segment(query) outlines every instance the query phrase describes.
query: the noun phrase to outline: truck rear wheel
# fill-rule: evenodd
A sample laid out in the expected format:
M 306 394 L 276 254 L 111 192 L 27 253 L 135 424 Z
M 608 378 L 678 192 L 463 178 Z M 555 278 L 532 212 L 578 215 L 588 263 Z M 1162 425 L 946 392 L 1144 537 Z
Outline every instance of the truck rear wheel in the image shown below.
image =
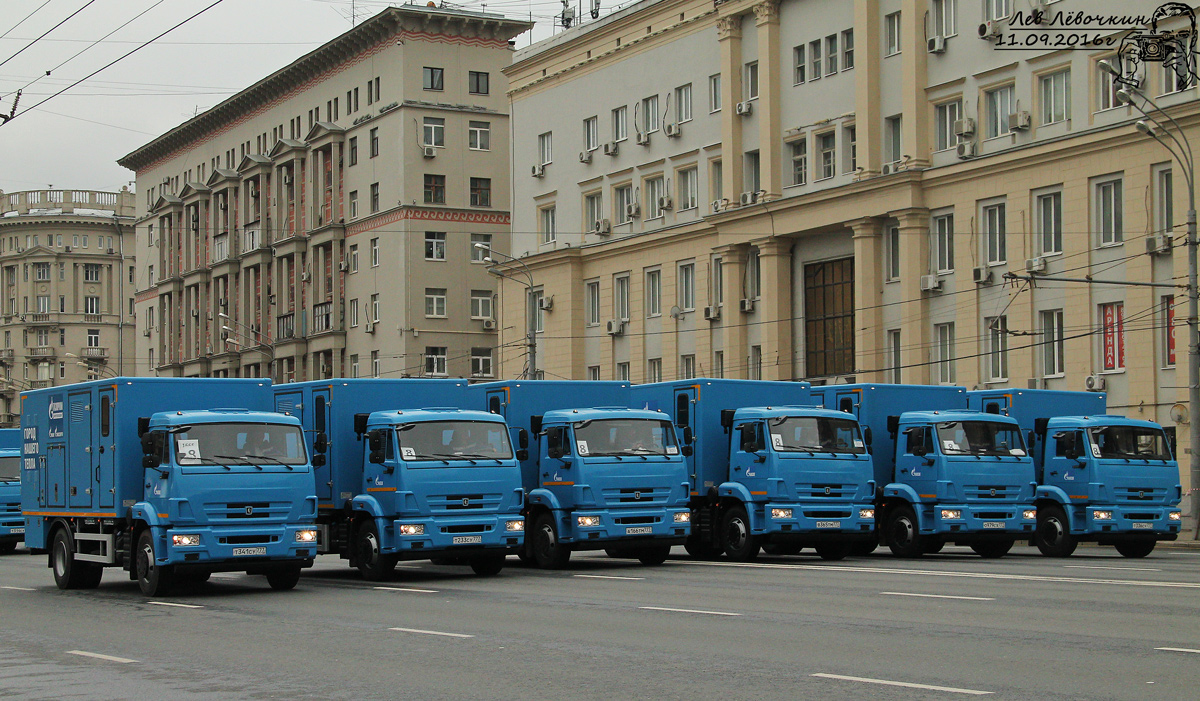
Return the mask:
M 1043 555 L 1053 557 L 1066 557 L 1071 555 L 1075 550 L 1078 544 L 1077 539 L 1070 534 L 1067 517 L 1064 510 L 1057 506 L 1049 506 L 1038 510 L 1035 542 L 1039 550 Z
M 506 559 L 505 555 L 491 555 L 474 559 L 470 562 L 470 566 L 473 572 L 479 576 L 494 576 L 500 573 L 505 565 Z
M 637 558 L 643 565 L 652 566 L 662 565 L 670 555 L 671 546 L 667 545 L 656 545 L 644 549 L 637 552 Z
M 835 561 L 844 559 L 851 554 L 852 547 L 849 543 L 839 542 L 834 543 L 826 543 L 820 544 L 815 547 L 815 551 L 821 559 L 829 561 Z
M 1002 539 L 1000 540 L 990 540 L 973 543 L 970 547 L 977 554 L 982 557 L 991 559 L 1002 557 L 1008 553 L 1015 544 L 1014 539 Z
M 78 589 L 88 589 L 97 587 L 102 579 L 103 568 L 95 564 L 76 561 L 74 557 L 71 535 L 64 529 L 60 528 L 56 533 L 51 546 L 53 571 L 56 584 L 61 590 Z
M 297 566 L 273 571 L 267 573 L 266 578 L 268 583 L 273 590 L 281 591 L 293 589 L 297 584 L 301 575 L 301 568 Z
M 566 566 L 569 561 L 571 553 L 570 548 L 559 543 L 559 536 L 555 520 L 551 514 L 543 513 L 536 519 L 532 539 L 532 555 L 537 566 L 543 569 L 560 569 Z
M 722 531 L 726 554 L 730 559 L 740 562 L 749 562 L 757 558 L 760 550 L 759 538 L 753 535 L 747 511 L 741 506 L 737 506 L 730 509 L 724 514 Z
M 1150 554 L 1154 549 L 1156 545 L 1156 541 L 1152 540 L 1130 540 L 1126 541 L 1121 541 L 1114 544 L 1117 551 L 1123 556 L 1127 558 L 1143 558 Z
M 924 553 L 922 539 L 919 532 L 919 526 L 915 513 L 911 507 L 905 505 L 894 508 L 889 515 L 888 524 L 888 544 L 893 554 L 899 557 L 912 558 L 919 557 Z
M 374 522 L 366 521 L 357 531 L 355 539 L 355 550 L 357 566 L 365 580 L 372 581 L 383 581 L 389 578 L 395 569 L 398 559 L 395 555 L 384 554 L 380 552 L 380 542 L 378 532 Z
M 170 589 L 174 579 L 172 566 L 157 566 L 153 543 L 153 537 L 150 530 L 146 529 L 141 532 L 138 538 L 135 556 L 135 564 L 138 584 L 140 589 L 145 596 L 152 596 L 164 594 Z

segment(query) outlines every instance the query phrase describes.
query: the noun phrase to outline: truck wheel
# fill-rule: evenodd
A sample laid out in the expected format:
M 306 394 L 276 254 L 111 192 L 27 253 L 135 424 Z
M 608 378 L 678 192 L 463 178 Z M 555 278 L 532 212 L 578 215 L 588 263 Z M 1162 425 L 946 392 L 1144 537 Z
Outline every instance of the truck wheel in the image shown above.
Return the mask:
M 366 521 L 357 531 L 355 541 L 355 550 L 357 566 L 364 579 L 368 581 L 383 581 L 389 578 L 395 569 L 398 559 L 395 555 L 388 555 L 380 552 L 380 542 L 377 528 L 373 521 Z
M 757 558 L 760 550 L 759 538 L 752 534 L 749 517 L 746 510 L 739 505 L 728 510 L 724 516 L 722 532 L 724 537 L 725 553 L 730 559 L 740 562 L 749 562 Z
M 937 540 L 933 540 L 926 538 L 923 543 L 922 548 L 924 554 L 936 554 L 942 551 L 945 545 L 945 541 Z
M 268 583 L 273 590 L 282 591 L 293 589 L 297 584 L 301 575 L 301 567 L 290 567 L 285 569 L 271 571 L 266 574 L 266 578 Z
M 173 582 L 173 568 L 166 566 L 160 566 L 156 564 L 152 533 L 147 528 L 139 534 L 135 555 L 135 564 L 139 588 L 145 596 L 152 596 L 164 594 L 170 589 Z
M 718 556 L 721 551 L 710 543 L 707 538 L 694 534 L 687 536 L 684 546 L 686 552 L 691 556 L 698 559 L 712 559 Z
M 865 556 L 874 552 L 878 546 L 878 540 L 873 536 L 868 540 L 862 540 L 855 544 L 851 548 L 851 555 L 856 556 Z
M 826 543 L 815 546 L 816 553 L 822 560 L 833 561 L 843 560 L 851 554 L 852 546 L 848 543 L 839 542 L 835 543 Z
M 1117 551 L 1123 556 L 1127 558 L 1143 558 L 1150 554 L 1154 549 L 1156 545 L 1156 541 L 1152 540 L 1131 540 L 1127 541 L 1120 541 L 1114 544 Z
M 474 573 L 479 576 L 495 576 L 501 572 L 506 562 L 506 557 L 502 555 L 496 556 L 486 556 L 475 559 L 470 562 L 470 566 Z
M 533 533 L 532 550 L 534 561 L 539 568 L 546 569 L 560 569 L 566 566 L 569 561 L 571 553 L 569 548 L 559 543 L 557 528 L 554 517 L 548 513 L 543 513 L 536 519 Z
M 668 545 L 662 545 L 660 546 L 655 546 L 642 550 L 637 553 L 637 559 L 644 565 L 651 566 L 655 566 L 663 564 L 669 556 L 672 547 Z
M 13 540 L 11 541 L 0 542 L 0 554 L 6 554 L 15 551 L 18 541 Z
M 889 516 L 888 523 L 888 544 L 893 554 L 899 557 L 913 558 L 921 556 L 924 552 L 922 539 L 919 532 L 919 526 L 915 513 L 911 507 L 905 505 L 893 509 Z
M 66 530 L 60 528 L 55 535 L 51 546 L 53 571 L 56 584 L 61 590 L 78 589 L 88 589 L 98 587 L 104 570 L 100 566 L 75 560 L 70 535 Z
M 990 540 L 973 543 L 970 547 L 975 553 L 984 558 L 992 559 L 1002 557 L 1008 553 L 1015 544 L 1014 539 L 1003 539 L 1001 540 Z
M 1067 517 L 1063 509 L 1056 506 L 1042 508 L 1038 510 L 1035 543 L 1041 553 L 1046 556 L 1055 557 L 1069 557 L 1075 550 L 1078 543 L 1077 539 L 1070 534 Z

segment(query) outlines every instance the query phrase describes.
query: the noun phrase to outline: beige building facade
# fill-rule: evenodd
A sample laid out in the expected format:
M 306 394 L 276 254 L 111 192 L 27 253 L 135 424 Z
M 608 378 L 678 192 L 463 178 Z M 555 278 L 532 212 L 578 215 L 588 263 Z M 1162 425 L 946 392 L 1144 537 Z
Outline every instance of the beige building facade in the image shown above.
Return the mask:
M 1076 49 L 1007 47 L 995 35 L 1025 37 L 1015 12 L 1031 8 L 1003 0 L 725 0 L 647 0 L 518 52 L 508 73 L 514 127 L 513 252 L 533 275 L 533 305 L 523 284 L 502 284 L 501 375 L 523 371 L 525 315 L 536 309 L 537 365 L 547 378 L 655 380 L 707 376 L 836 382 L 871 381 L 1107 391 L 1110 411 L 1161 422 L 1186 449 L 1187 349 L 1185 179 L 1165 149 L 1133 128 L 1141 114 L 1116 99 L 1117 86 L 1098 62 L 1112 58 L 1130 27 L 1088 33 L 1106 37 L 1102 46 Z M 1135 67 L 1139 91 L 1167 109 L 1191 143 L 1200 137 L 1200 87 L 1148 61 Z M 1159 3 L 1059 1 L 1039 4 L 1054 12 L 1149 18 Z M 1070 34 L 1048 23 L 1038 31 Z
M 176 376 L 273 376 L 276 381 L 369 376 L 494 376 L 494 283 L 476 243 L 506 248 L 509 226 L 508 112 L 502 68 L 511 60 L 510 40 L 530 26 L 493 14 L 404 5 L 383 12 L 119 160 L 138 175 L 137 247 L 141 254 L 137 277 L 138 359 L 154 374 Z
M 133 308 L 135 265 L 133 254 L 135 206 L 134 194 L 125 189 L 119 192 L 68 190 L 33 190 L 0 194 L 0 288 L 4 289 L 0 325 L 3 340 L 0 350 L 0 427 L 20 426 L 20 397 L 23 390 L 58 386 L 104 377 L 139 374 L 147 369 L 136 364 Z

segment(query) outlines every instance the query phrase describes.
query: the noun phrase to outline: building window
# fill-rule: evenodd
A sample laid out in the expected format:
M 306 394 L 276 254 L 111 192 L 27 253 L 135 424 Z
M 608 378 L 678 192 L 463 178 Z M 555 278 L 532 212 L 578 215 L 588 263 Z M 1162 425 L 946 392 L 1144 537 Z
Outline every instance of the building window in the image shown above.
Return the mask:
M 935 331 L 937 355 L 936 362 L 936 381 L 941 384 L 952 384 L 956 383 L 955 340 L 955 323 L 935 324 Z
M 630 364 L 627 362 L 616 363 L 615 375 L 617 380 L 624 381 L 630 381 Z
M 485 72 L 469 71 L 468 79 L 469 94 L 485 95 L 489 94 L 489 73 Z
M 657 269 L 646 271 L 645 278 L 645 291 L 646 313 L 647 317 L 654 317 L 661 316 L 661 270 Z
M 682 211 L 696 208 L 698 205 L 698 170 L 694 167 L 678 171 L 678 178 L 679 188 L 677 210 Z
M 723 279 L 723 260 L 719 257 L 713 257 L 711 264 L 711 277 L 710 281 L 711 289 L 710 299 L 718 306 L 722 305 L 724 300 Z
M 46 281 L 50 280 L 51 274 L 51 267 L 49 263 L 33 263 L 34 273 L 34 281 Z M 85 267 L 85 281 L 95 282 L 99 282 L 99 265 L 87 264 Z
M 490 122 L 474 121 L 469 121 L 468 125 L 469 149 L 486 151 L 490 149 Z
M 358 244 L 352 244 L 348 250 L 348 268 L 350 273 L 354 273 L 358 271 L 359 267 L 359 251 Z
M 948 37 L 956 35 L 956 0 L 932 0 L 932 19 L 934 36 Z
M 87 329 L 87 347 L 92 348 L 96 348 L 100 347 L 100 329 Z
M 478 178 L 472 177 L 470 180 L 470 205 L 476 207 L 490 207 L 491 183 L 491 178 Z
M 602 194 L 598 192 L 586 195 L 584 199 L 584 217 L 587 231 L 595 233 L 599 233 L 600 228 L 599 226 L 604 217 Z
M 753 345 L 750 350 L 749 365 L 748 371 L 749 379 L 755 380 L 759 380 L 763 379 L 762 368 L 762 349 L 761 345 Z
M 1173 66 L 1169 65 L 1164 61 L 1161 65 L 1160 71 L 1161 81 L 1161 94 L 1165 95 L 1185 90 L 1191 87 L 1194 82 L 1193 73 L 1195 66 L 1195 58 L 1188 61 L 1176 61 Z
M 695 354 L 680 355 L 678 379 L 690 379 L 696 377 L 695 362 Z
M 1100 319 L 1103 331 L 1102 342 L 1102 367 L 1104 371 L 1114 371 L 1121 370 L 1125 368 L 1123 316 L 1123 303 L 1100 304 Z
M 1002 203 L 984 206 L 982 213 L 982 225 L 987 265 L 993 265 L 1005 263 L 1007 259 L 1006 246 L 1006 205 Z
M 627 106 L 622 106 L 612 110 L 612 139 L 615 143 L 627 139 Z
M 1155 217 L 1156 231 L 1165 234 L 1172 234 L 1174 229 L 1173 208 L 1173 177 L 1171 168 L 1161 168 L 1155 172 L 1154 179 L 1155 197 Z
M 84 301 L 84 314 L 101 314 L 100 297 L 96 296 L 85 296 Z
M 618 224 L 622 224 L 629 223 L 632 219 L 630 215 L 630 207 L 633 203 L 633 194 L 631 185 L 622 185 L 614 188 L 614 196 L 615 214 L 614 218 Z
M 761 284 L 761 260 L 760 253 L 758 248 L 751 248 L 749 252 L 747 260 L 746 279 L 746 289 L 748 298 L 758 300 L 761 296 L 762 287 Z
M 750 100 L 757 99 L 759 93 L 758 70 L 758 61 L 753 61 L 745 64 L 744 77 L 745 100 Z
M 1008 345 L 1007 316 L 985 317 L 986 351 L 985 359 L 987 381 L 993 382 L 1008 380 Z
M 445 288 L 425 288 L 425 317 L 445 317 L 447 313 L 447 292 Z
M 380 303 L 379 294 L 375 293 L 370 296 L 369 301 L 370 320 L 377 324 L 380 320 Z
M 710 169 L 711 191 L 714 195 L 714 199 L 721 199 L 723 191 L 723 169 L 721 159 L 714 159 L 710 161 Z
M 445 204 L 446 200 L 446 179 L 444 175 L 438 175 L 424 174 L 424 203 L 429 204 Z
M 895 281 L 899 279 L 901 270 L 900 261 L 900 227 L 895 225 L 886 226 L 885 233 L 885 281 Z
M 994 138 L 1010 133 L 1009 124 L 1009 117 L 1013 112 L 1013 100 L 1014 92 L 1012 84 L 985 92 L 986 116 L 987 121 L 986 128 L 986 138 Z
M 1114 76 L 1099 68 L 1099 61 L 1093 71 L 1096 77 L 1097 91 L 1097 111 L 1102 111 L 1118 107 L 1122 104 L 1117 100 L 1116 94 L 1121 86 L 1116 81 Z M 1114 59 L 1110 58 L 1111 63 Z
M 359 354 L 352 354 L 350 357 L 350 378 L 359 378 Z
M 373 183 L 370 187 L 370 205 L 371 213 L 377 213 L 380 209 L 380 190 L 379 183 Z
M 1104 246 L 1123 242 L 1123 184 L 1120 178 L 1094 183 L 1094 205 L 1096 228 L 1100 235 L 1100 244 Z
M 694 263 L 687 263 L 679 266 L 678 271 L 678 295 L 679 305 L 683 311 L 690 311 L 694 310 L 696 306 L 695 299 L 695 267 Z
M 745 191 L 757 193 L 761 191 L 760 153 L 757 149 L 744 154 L 744 179 Z
M 804 323 L 806 344 L 805 353 L 805 375 L 809 377 L 824 377 L 849 374 L 855 371 L 854 348 L 854 262 L 852 257 L 837 260 L 804 265 Z
M 42 314 L 47 314 L 51 312 L 50 295 L 38 295 L 36 298 L 36 312 Z
M 492 234 L 471 234 L 471 262 L 475 263 L 482 262 L 488 262 L 484 259 L 489 257 L 492 238 Z
M 369 147 L 370 157 L 373 158 L 378 156 L 380 151 L 380 146 L 378 128 L 372 128 L 369 133 Z
M 599 281 L 590 281 L 585 284 L 585 305 L 586 313 L 585 320 L 588 325 L 593 326 L 599 325 L 601 321 L 600 290 L 600 285 Z
M 718 378 L 724 378 L 724 351 L 715 351 L 713 355 L 712 376 Z
M 376 350 L 371 352 L 370 358 L 372 377 L 379 378 L 381 375 L 381 362 L 379 356 L 379 351 Z
M 545 309 L 543 303 L 545 295 L 543 290 L 539 289 L 530 292 L 529 300 L 533 310 L 534 316 L 534 326 L 535 332 L 540 333 L 544 332 Z
M 854 68 L 854 36 L 853 29 L 849 29 L 841 32 L 842 40 L 842 70 L 846 71 Z
M 348 165 L 353 166 L 357 164 L 358 160 L 358 141 L 357 137 L 351 137 L 348 142 Z
M 658 99 L 658 95 L 652 95 L 641 100 L 641 110 L 642 122 L 644 129 L 644 133 L 651 133 L 659 130 L 660 120 Z
M 692 87 L 691 83 L 675 88 L 676 123 L 682 123 L 692 120 Z
M 424 117 L 423 122 L 423 130 L 424 146 L 445 147 L 445 118 Z
M 1165 295 L 1161 297 L 1163 340 L 1163 367 L 1174 367 L 1176 363 L 1175 314 L 1175 295 Z
M 985 18 L 988 19 L 1000 20 L 1008 18 L 1012 13 L 1012 0 L 985 0 Z
M 934 234 L 935 253 L 938 273 L 950 273 L 955 269 L 954 256 L 954 217 L 952 213 L 933 217 L 932 227 Z
M 1070 103 L 1071 99 L 1070 78 L 1070 69 L 1043 76 L 1039 80 L 1040 86 L 1041 112 L 1042 124 L 1048 124 L 1069 120 L 1071 116 Z
M 584 147 L 586 151 L 591 151 L 598 148 L 598 117 L 593 116 L 583 120 Z
M 1065 373 L 1064 316 L 1063 309 L 1040 311 L 1043 377 L 1059 376 Z
M 372 238 L 370 241 L 370 257 L 371 267 L 378 267 L 380 263 L 380 238 Z
M 898 329 L 887 331 L 887 355 L 889 363 L 887 370 L 887 375 L 888 379 L 891 383 L 900 384 L 902 381 L 902 360 L 901 331 Z
M 902 116 L 893 116 L 885 120 L 885 132 L 884 155 L 888 163 L 898 163 L 902 158 Z
M 646 203 L 647 219 L 653 219 L 661 218 L 664 216 L 663 201 L 665 181 L 662 177 L 656 177 L 645 180 L 646 192 Z
M 433 375 L 443 376 L 447 374 L 447 347 L 425 347 L 425 366 L 426 374 Z
M 423 89 L 430 90 L 440 91 L 444 89 L 444 69 L 437 67 L 423 67 Z M 367 103 L 371 104 L 370 96 Z M 367 91 L 370 95 L 370 90 Z
M 554 205 L 540 208 L 539 213 L 539 224 L 541 236 L 541 243 L 546 244 L 556 242 L 556 208 Z
M 844 142 L 847 146 L 846 150 L 848 155 L 846 173 L 853 173 L 857 171 L 857 133 L 856 126 L 852 125 L 844 127 Z
M 955 132 L 955 123 L 961 119 L 962 109 L 961 99 L 935 106 L 935 126 L 936 130 L 935 149 L 939 151 L 954 148 L 959 144 L 959 138 Z
M 650 383 L 661 382 L 663 378 L 662 375 L 662 362 L 661 358 L 652 358 L 647 361 L 647 371 L 646 382 Z
M 538 136 L 538 152 L 541 165 L 546 165 L 552 163 L 552 132 L 546 132 Z
M 807 171 L 808 167 L 807 150 L 807 137 L 803 135 L 800 139 L 791 143 L 792 175 L 792 185 L 803 185 L 807 184 Z
M 471 348 L 471 372 L 472 376 L 489 377 L 493 376 L 492 361 L 492 350 L 489 348 Z
M 821 179 L 825 179 L 833 177 L 836 172 L 836 144 L 835 133 L 831 132 L 818 135 L 820 165 L 821 171 Z
M 624 321 L 628 321 L 630 317 L 629 278 L 628 274 L 624 274 L 614 277 L 614 316 L 619 320 Z
M 431 260 L 442 261 L 446 260 L 446 246 L 447 232 L 425 232 L 425 260 Z
M 1063 253 L 1062 212 L 1062 192 L 1053 192 L 1036 196 L 1036 214 L 1041 244 L 1040 248 L 1043 255 Z
M 820 40 L 809 42 L 810 79 L 814 81 L 819 80 L 822 76 L 822 50 Z
M 800 44 L 793 48 L 793 79 L 794 85 L 798 85 L 803 84 L 806 80 L 806 54 L 804 45 Z
M 600 381 L 600 366 L 587 366 L 587 381 Z
M 900 12 L 897 12 L 886 15 L 885 20 L 886 50 L 886 56 L 898 55 L 901 51 L 901 35 Z
M 709 102 L 710 112 L 721 111 L 721 78 L 720 74 L 714 74 L 709 77 Z
M 837 73 L 838 67 L 838 36 L 835 34 L 825 37 L 825 54 L 826 58 L 825 75 L 829 76 Z
M 359 312 L 358 299 L 356 298 L 350 300 L 348 307 L 349 325 L 353 328 L 359 326 Z
M 492 294 L 490 290 L 472 290 L 470 300 L 470 311 L 472 319 L 490 319 L 493 317 Z
M 352 220 L 358 217 L 359 214 L 358 209 L 358 191 L 351 191 L 348 198 L 349 206 L 349 215 Z

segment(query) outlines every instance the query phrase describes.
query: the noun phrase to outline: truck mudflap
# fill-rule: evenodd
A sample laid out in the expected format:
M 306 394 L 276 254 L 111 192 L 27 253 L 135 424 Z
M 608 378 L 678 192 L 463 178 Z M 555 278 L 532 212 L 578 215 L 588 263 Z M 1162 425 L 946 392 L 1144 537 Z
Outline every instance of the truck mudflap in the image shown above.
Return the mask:
M 567 524 L 560 534 L 560 540 L 565 543 L 572 543 L 574 550 L 599 549 L 636 541 L 651 541 L 660 545 L 682 545 L 690 531 L 690 509 L 686 505 L 674 508 L 597 510 L 578 509 L 567 514 L 555 513 L 561 524 L 564 518 Z
M 285 561 L 296 562 L 310 561 L 316 557 L 315 525 L 310 524 L 289 524 L 285 525 L 246 527 L 199 527 L 177 526 L 170 528 L 155 528 L 157 562 L 161 565 L 203 566 L 214 571 L 242 571 L 257 563 Z M 313 539 L 308 539 L 308 533 L 314 533 Z M 197 545 L 183 544 L 197 541 Z
M 921 504 L 925 517 L 931 518 L 932 532 L 952 538 L 959 534 L 1011 536 L 1031 537 L 1036 527 L 1036 510 L 1035 505 L 1009 502 L 1001 504 L 972 505 L 964 504 Z M 922 534 L 926 530 L 922 523 Z
M 785 537 L 791 535 L 843 537 L 849 535 L 867 535 L 873 533 L 875 526 L 875 506 L 871 503 L 841 503 L 827 504 L 770 502 L 750 510 L 751 528 L 755 534 Z
M 1083 510 L 1082 524 L 1085 528 L 1085 541 L 1090 535 L 1102 541 L 1108 536 L 1131 536 L 1152 537 L 1158 540 L 1175 540 L 1181 529 L 1181 520 L 1170 520 L 1170 514 L 1180 512 L 1178 507 L 1160 506 L 1132 506 L 1088 505 Z M 1110 518 L 1096 518 L 1107 514 Z
M 384 528 L 380 532 L 380 553 L 397 554 L 404 558 L 428 557 L 431 552 L 442 552 L 457 555 L 459 551 L 473 550 L 495 552 L 510 549 L 514 551 L 524 540 L 525 517 L 518 513 L 510 514 L 485 514 L 449 518 L 443 517 L 402 518 L 384 521 Z M 520 522 L 520 529 L 509 530 L 509 522 Z

